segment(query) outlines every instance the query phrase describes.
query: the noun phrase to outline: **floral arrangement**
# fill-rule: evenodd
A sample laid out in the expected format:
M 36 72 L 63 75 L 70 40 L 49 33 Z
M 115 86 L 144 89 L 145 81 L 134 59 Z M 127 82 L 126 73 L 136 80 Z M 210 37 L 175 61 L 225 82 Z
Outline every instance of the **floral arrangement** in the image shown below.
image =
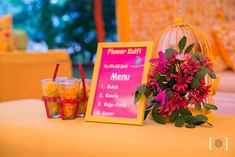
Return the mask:
M 165 53 L 161 51 L 158 52 L 158 58 L 154 58 L 150 59 L 152 66 L 148 78 L 148 82 L 138 87 L 135 93 L 135 104 L 139 101 L 142 95 L 143 94 L 147 99 L 147 103 L 145 113 L 145 118 L 151 113 L 154 120 L 155 121 L 161 124 L 166 124 L 167 119 L 171 122 L 175 122 L 175 127 L 180 127 L 184 126 L 188 128 L 195 128 L 196 125 L 200 125 L 206 123 L 211 126 L 213 125 L 206 121 L 209 119 L 204 115 L 198 115 L 194 116 L 190 110 L 192 108 L 197 110 L 201 110 L 202 106 L 205 110 L 216 110 L 217 108 L 215 105 L 207 103 L 206 100 L 210 92 L 211 86 L 206 84 L 205 79 L 207 75 L 213 79 L 217 78 L 214 72 L 213 72 L 211 59 L 206 56 L 204 56 L 201 52 L 197 52 L 191 55 L 190 53 L 192 50 L 195 44 L 190 44 L 186 49 L 185 47 L 187 40 L 185 36 L 179 41 L 178 45 L 180 52 L 178 52 L 171 48 L 165 50 Z

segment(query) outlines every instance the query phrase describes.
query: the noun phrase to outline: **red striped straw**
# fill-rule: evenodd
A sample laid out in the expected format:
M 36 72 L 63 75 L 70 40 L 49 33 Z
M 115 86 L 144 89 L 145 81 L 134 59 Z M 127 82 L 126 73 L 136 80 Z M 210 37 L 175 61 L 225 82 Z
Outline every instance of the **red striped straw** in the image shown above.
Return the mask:
M 86 98 L 86 90 L 85 81 L 85 77 L 83 67 L 81 63 L 79 61 L 78 63 L 78 67 L 82 81 L 83 91 L 83 98 Z
M 57 63 L 55 69 L 53 76 L 53 81 L 55 81 L 55 79 L 56 79 L 59 67 L 60 64 Z

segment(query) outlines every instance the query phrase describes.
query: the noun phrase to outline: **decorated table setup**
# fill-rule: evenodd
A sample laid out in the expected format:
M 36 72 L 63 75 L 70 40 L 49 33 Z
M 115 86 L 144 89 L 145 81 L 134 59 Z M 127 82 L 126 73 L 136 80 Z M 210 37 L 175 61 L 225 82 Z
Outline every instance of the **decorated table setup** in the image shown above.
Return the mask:
M 229 113 L 224 109 L 223 101 L 214 100 L 220 79 L 216 74 L 213 67 L 214 57 L 209 43 L 203 33 L 186 23 L 179 21 L 175 24 L 169 26 L 162 30 L 154 41 L 103 43 L 98 44 L 96 59 L 92 80 L 85 79 L 82 64 L 77 63 L 81 78 L 57 77 L 57 73 L 61 64 L 56 64 L 52 78 L 46 78 L 41 81 L 42 89 L 42 100 L 31 99 L 12 101 L 0 103 L 0 156 L 6 157 L 15 156 L 77 156 L 84 157 L 107 156 L 176 156 L 235 157 L 235 115 L 232 107 Z

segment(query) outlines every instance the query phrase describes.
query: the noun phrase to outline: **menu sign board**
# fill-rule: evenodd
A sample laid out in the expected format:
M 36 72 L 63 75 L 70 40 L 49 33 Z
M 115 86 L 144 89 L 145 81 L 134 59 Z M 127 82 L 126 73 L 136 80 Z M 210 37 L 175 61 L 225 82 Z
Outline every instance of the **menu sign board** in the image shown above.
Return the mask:
M 143 97 L 138 104 L 134 104 L 134 95 L 137 88 L 139 86 L 147 81 L 147 76 L 149 68 L 149 59 L 151 55 L 152 48 L 153 42 L 119 42 L 117 43 L 99 43 L 97 53 L 91 88 L 88 102 L 88 106 L 86 116 L 86 121 L 106 122 L 115 123 L 134 124 L 139 125 L 143 124 L 144 115 L 145 101 Z

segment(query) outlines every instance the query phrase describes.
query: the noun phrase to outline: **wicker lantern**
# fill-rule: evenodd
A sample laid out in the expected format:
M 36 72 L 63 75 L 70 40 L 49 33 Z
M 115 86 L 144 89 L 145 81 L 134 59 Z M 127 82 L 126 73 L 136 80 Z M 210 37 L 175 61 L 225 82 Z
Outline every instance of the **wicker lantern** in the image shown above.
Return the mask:
M 162 30 L 154 40 L 155 44 L 155 48 L 154 50 L 153 57 L 156 57 L 157 53 L 156 52 L 160 51 L 160 50 L 164 52 L 166 49 L 171 48 L 175 49 L 175 50 L 179 51 L 178 44 L 179 41 L 181 40 L 183 36 L 187 36 L 187 42 L 186 47 L 191 44 L 195 42 L 195 45 L 191 52 L 192 53 L 198 52 L 198 51 L 203 53 L 204 55 L 209 57 L 212 61 L 214 60 L 214 56 L 211 49 L 210 45 L 207 39 L 203 33 L 192 26 L 182 21 L 182 19 L 178 19 L 176 23 L 176 24 L 171 25 Z M 206 83 L 211 86 L 211 92 L 208 97 L 206 101 L 209 103 L 214 103 L 212 97 L 215 93 L 219 81 L 218 77 L 217 79 L 213 81 L 208 75 L 206 78 Z
M 186 36 L 188 40 L 187 43 L 186 48 L 189 44 L 194 43 L 195 43 L 195 45 L 192 51 L 193 53 L 197 51 L 201 51 L 200 52 L 214 60 L 213 56 L 210 45 L 209 45 L 208 41 L 203 33 L 196 29 L 192 26 L 188 24 L 183 22 L 182 19 L 177 19 L 177 20 L 176 24 L 171 25 L 162 30 L 155 40 L 156 44 L 155 50 L 158 51 L 160 50 L 165 51 L 165 49 L 169 48 L 173 48 L 177 50 L 179 50 L 177 46 L 178 43 L 183 36 Z

